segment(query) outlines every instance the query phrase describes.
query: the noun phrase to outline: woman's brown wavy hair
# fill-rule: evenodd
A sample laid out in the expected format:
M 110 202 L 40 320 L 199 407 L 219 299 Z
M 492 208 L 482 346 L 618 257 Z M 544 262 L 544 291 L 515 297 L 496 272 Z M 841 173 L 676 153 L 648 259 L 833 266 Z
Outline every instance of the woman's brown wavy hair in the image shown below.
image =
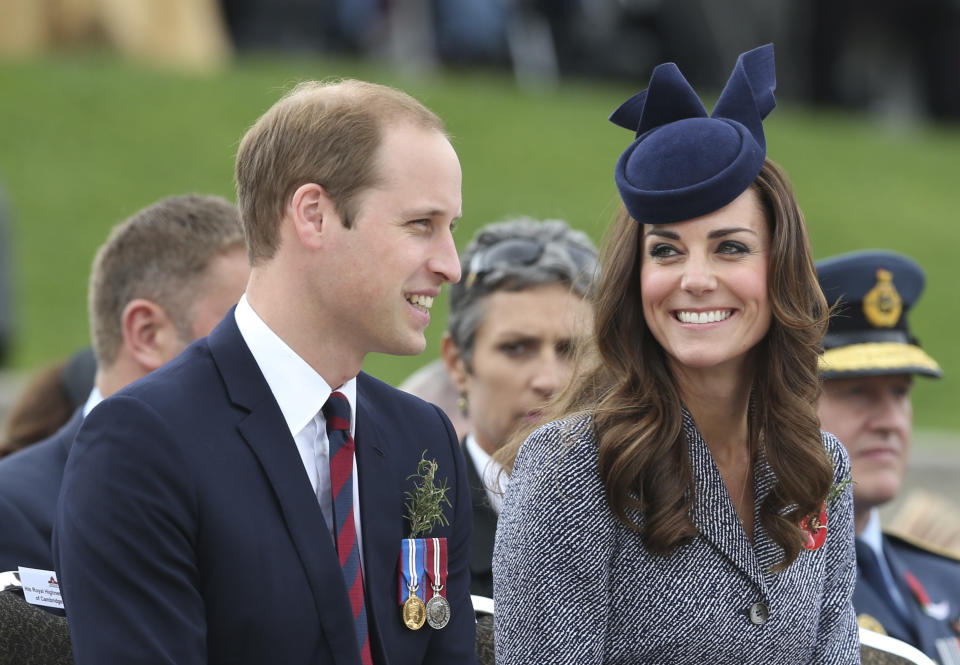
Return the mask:
M 691 516 L 695 493 L 687 445 L 682 425 L 682 399 L 659 344 L 650 332 L 643 317 L 640 289 L 642 227 L 621 208 L 605 246 L 596 299 L 594 348 L 584 351 L 580 370 L 549 410 L 551 419 L 577 414 L 592 414 L 599 452 L 599 468 L 610 507 L 622 522 L 641 533 L 648 549 L 665 556 L 697 535 Z M 823 447 L 815 405 L 820 391 L 817 370 L 819 347 L 827 322 L 828 306 L 819 287 L 803 218 L 783 170 L 767 159 L 752 187 L 757 191 L 772 234 L 768 270 L 768 292 L 773 318 L 769 331 L 754 350 L 755 368 L 750 416 L 751 451 L 762 450 L 778 482 L 760 506 L 759 520 L 771 538 L 783 548 L 784 556 L 775 569 L 785 568 L 796 558 L 805 539 L 798 522 L 818 510 L 833 483 L 833 464 Z M 643 527 L 630 517 L 636 510 L 645 516 Z M 517 447 L 502 457 L 510 468 Z

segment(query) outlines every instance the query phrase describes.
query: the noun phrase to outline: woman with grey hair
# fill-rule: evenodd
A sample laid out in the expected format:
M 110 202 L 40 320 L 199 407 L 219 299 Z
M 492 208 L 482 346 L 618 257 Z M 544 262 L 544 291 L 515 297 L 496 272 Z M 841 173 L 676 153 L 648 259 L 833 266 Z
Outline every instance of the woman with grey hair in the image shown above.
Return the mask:
M 471 593 L 492 597 L 492 556 L 498 510 L 502 496 L 499 482 L 502 460 L 509 466 L 517 451 L 500 450 L 520 427 L 536 422 L 550 397 L 563 388 L 571 375 L 573 354 L 579 340 L 589 334 L 593 322 L 589 291 L 596 267 L 596 249 L 586 235 L 557 220 L 538 221 L 522 218 L 488 225 L 479 231 L 461 255 L 464 277 L 450 288 L 449 320 L 441 351 L 447 371 L 460 396 L 459 405 L 470 426 L 463 443 L 474 508 L 474 530 L 471 561 Z

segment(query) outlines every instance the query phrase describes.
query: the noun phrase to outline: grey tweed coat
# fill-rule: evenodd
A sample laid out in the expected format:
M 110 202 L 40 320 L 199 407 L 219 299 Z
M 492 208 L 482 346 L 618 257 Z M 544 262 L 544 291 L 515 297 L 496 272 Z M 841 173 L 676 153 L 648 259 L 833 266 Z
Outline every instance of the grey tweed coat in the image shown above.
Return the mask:
M 549 423 L 532 434 L 519 453 L 499 518 L 493 564 L 494 581 L 496 657 L 498 665 L 680 663 L 743 664 L 860 663 L 858 629 L 851 600 L 856 576 L 852 496 L 850 487 L 828 507 L 828 537 L 821 549 L 802 552 L 786 570 L 775 574 L 769 570 L 783 555 L 756 518 L 753 544 L 748 539 L 710 452 L 688 414 L 684 422 L 696 488 L 694 522 L 700 536 L 667 558 L 648 553 L 637 533 L 620 523 L 608 507 L 598 469 L 596 441 L 588 418 Z M 851 465 L 844 449 L 832 434 L 823 433 L 823 442 L 835 460 L 835 481 L 846 478 Z M 755 504 L 758 508 L 776 480 L 762 456 L 754 475 Z

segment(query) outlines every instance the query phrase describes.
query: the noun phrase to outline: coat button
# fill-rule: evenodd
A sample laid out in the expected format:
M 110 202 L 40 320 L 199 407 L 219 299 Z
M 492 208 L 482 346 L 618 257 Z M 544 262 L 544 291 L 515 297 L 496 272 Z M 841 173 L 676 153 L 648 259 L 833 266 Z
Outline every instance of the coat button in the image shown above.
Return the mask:
M 749 609 L 749 617 L 752 623 L 756 625 L 762 625 L 769 619 L 769 611 L 767 605 L 761 602 L 756 602 Z

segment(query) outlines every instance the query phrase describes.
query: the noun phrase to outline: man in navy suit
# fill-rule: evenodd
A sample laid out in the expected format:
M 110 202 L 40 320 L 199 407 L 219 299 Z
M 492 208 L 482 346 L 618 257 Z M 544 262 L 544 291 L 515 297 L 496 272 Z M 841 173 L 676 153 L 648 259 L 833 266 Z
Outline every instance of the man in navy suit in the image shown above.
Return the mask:
M 196 664 L 238 662 L 288 665 L 474 663 L 474 616 L 469 597 L 470 500 L 461 452 L 449 421 L 439 409 L 360 372 L 367 353 L 416 354 L 423 350 L 431 306 L 442 285 L 461 277 L 451 227 L 461 213 L 461 173 L 458 158 L 435 115 L 405 93 L 381 86 L 350 81 L 301 84 L 268 110 L 243 137 L 236 157 L 238 198 L 252 270 L 245 296 L 206 339 L 196 342 L 171 363 L 99 405 L 87 418 L 71 451 L 58 507 L 54 552 L 78 664 L 119 662 Z M 446 539 L 449 567 L 443 590 L 450 607 L 450 622 L 439 628 L 404 623 L 400 605 L 401 541 L 409 535 L 403 500 L 420 483 L 414 476 L 422 457 L 437 464 L 437 483 L 448 482 L 445 524 L 436 524 L 428 536 Z
M 215 196 L 188 195 L 168 197 L 142 210 L 115 227 L 93 262 L 90 284 L 91 333 L 98 367 L 93 391 L 67 423 L 51 436 L 0 461 L 0 572 L 24 566 L 52 571 L 51 536 L 63 471 L 73 440 L 86 414 L 105 397 L 174 358 L 192 341 L 207 334 L 242 295 L 249 273 L 238 209 L 232 203 Z
M 907 462 L 912 428 L 911 389 L 914 375 L 938 378 L 943 374 L 937 363 L 922 349 L 908 327 L 907 315 L 922 293 L 925 277 L 920 265 L 907 257 L 891 252 L 873 250 L 832 257 L 817 263 L 819 281 L 829 302 L 837 305 L 824 341 L 825 350 L 819 366 L 824 385 L 818 408 L 823 428 L 837 435 L 848 451 L 852 466 L 858 574 L 853 602 L 861 625 L 910 643 L 942 663 L 960 662 L 960 562 L 929 546 L 881 531 L 877 507 L 895 498 L 900 489 Z

